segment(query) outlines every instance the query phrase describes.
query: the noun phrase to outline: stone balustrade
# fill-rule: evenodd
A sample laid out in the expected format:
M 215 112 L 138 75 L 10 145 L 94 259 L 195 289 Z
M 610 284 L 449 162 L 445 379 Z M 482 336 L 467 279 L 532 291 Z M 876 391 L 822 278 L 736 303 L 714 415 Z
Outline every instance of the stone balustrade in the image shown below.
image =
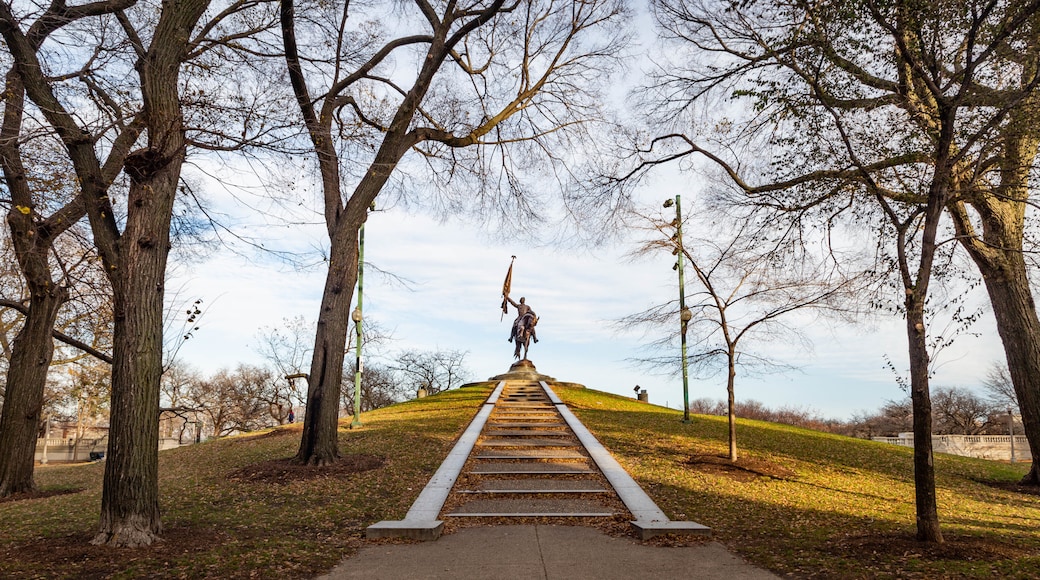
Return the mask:
M 1007 461 L 1011 459 L 1011 435 L 937 435 L 932 438 L 934 452 L 986 459 Z M 1014 440 L 1015 460 L 1031 461 L 1031 455 L 1026 437 L 1022 435 L 1015 435 Z M 902 433 L 896 437 L 872 437 L 871 440 L 909 447 L 914 447 L 914 439 L 912 433 Z

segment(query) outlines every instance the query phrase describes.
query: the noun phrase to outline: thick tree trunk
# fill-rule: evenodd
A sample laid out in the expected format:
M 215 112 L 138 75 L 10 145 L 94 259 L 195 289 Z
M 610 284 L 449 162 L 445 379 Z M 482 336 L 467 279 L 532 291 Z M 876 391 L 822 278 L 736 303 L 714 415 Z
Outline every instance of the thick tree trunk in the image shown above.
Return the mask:
M 999 186 L 996 192 L 980 189 L 968 189 L 965 201 L 949 207 L 961 244 L 969 253 L 983 277 L 1004 349 L 1031 453 L 1034 458 L 1031 470 L 1022 480 L 1023 484 L 1040 485 L 1040 472 L 1036 458 L 1040 456 L 1040 326 L 1023 252 L 1026 210 L 1030 193 L 1029 181 L 1040 142 L 1036 134 L 1036 117 L 1039 104 L 1032 98 L 1012 112 L 1003 136 Z M 978 214 L 981 231 L 977 230 L 963 203 L 969 204 Z
M 148 51 L 136 65 L 140 78 L 149 146 L 126 157 L 123 169 L 130 179 L 126 226 L 121 235 L 116 233 L 113 221 L 95 208 L 88 214 L 112 284 L 115 327 L 113 349 L 111 416 L 99 529 L 92 543 L 120 547 L 149 546 L 161 532 L 158 492 L 158 422 L 162 357 L 162 331 L 164 288 L 173 205 L 185 156 L 186 140 L 180 99 L 179 73 L 187 54 L 187 44 L 195 27 L 211 0 L 165 0 Z
M 338 432 L 341 386 L 347 337 L 349 329 L 352 294 L 357 275 L 358 250 L 356 229 L 345 225 L 338 228 L 332 240 L 328 272 L 319 315 L 308 383 L 307 408 L 301 442 L 295 461 L 306 464 L 323 465 L 335 462 L 339 457 Z
M 28 315 L 12 346 L 12 355 L 7 376 L 7 387 L 0 422 L 0 497 L 35 490 L 33 475 L 35 452 L 48 369 L 53 355 L 53 341 L 51 335 L 59 309 L 66 299 L 67 293 L 62 286 L 51 286 L 32 290 Z
M 1040 485 L 1040 473 L 1037 459 L 1040 455 L 1040 325 L 1025 266 L 1019 253 L 995 264 L 983 259 L 975 259 L 983 276 L 1005 352 L 1008 365 L 1023 421 L 1023 428 L 1034 460 L 1031 469 L 1022 481 L 1023 484 Z
M 111 274 L 115 326 L 113 352 L 111 414 L 99 532 L 91 543 L 130 547 L 152 544 L 161 532 L 158 492 L 158 417 L 162 354 L 162 331 L 164 284 L 167 258 L 170 245 L 169 228 L 184 150 L 170 159 L 164 159 L 153 149 L 134 154 L 127 161 L 131 182 L 129 202 L 135 210 L 129 215 L 126 229 L 120 241 L 121 272 Z

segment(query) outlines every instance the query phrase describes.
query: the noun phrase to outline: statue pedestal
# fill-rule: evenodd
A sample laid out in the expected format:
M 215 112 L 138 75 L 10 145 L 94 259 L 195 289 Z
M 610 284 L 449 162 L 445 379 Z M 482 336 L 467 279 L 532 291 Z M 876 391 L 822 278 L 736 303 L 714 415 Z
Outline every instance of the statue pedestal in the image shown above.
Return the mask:
M 538 373 L 533 363 L 527 359 L 523 359 L 511 365 L 509 372 L 495 376 L 489 378 L 489 381 L 515 380 L 538 381 L 554 382 L 555 378 Z

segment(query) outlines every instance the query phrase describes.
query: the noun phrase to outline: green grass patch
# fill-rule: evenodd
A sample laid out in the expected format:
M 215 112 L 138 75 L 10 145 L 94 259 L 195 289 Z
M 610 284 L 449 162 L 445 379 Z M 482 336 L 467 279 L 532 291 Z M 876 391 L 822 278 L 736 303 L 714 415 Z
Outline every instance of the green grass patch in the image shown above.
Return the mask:
M 738 422 L 741 461 L 735 466 L 721 458 L 727 451 L 726 418 L 699 416 L 683 425 L 680 412 L 590 390 L 559 388 L 557 392 L 671 518 L 697 521 L 713 528 L 716 539 L 747 559 L 780 574 L 832 578 L 1040 577 L 1040 498 L 992 484 L 1014 484 L 1024 473 L 1024 466 L 942 455 L 936 456 L 940 517 L 947 543 L 937 547 L 915 543 L 911 450 L 753 420 Z M 363 414 L 361 430 L 340 429 L 341 454 L 358 459 L 357 468 L 307 472 L 286 470 L 283 461 L 295 454 L 299 441 L 299 425 L 194 445 L 160 454 L 160 485 L 165 541 L 141 550 L 89 547 L 100 507 L 102 464 L 51 466 L 37 469 L 37 484 L 52 495 L 0 503 L 0 577 L 184 577 L 188 578 L 311 577 L 326 571 L 361 547 L 364 528 L 378 520 L 401 519 L 489 392 L 492 385 L 483 384 Z

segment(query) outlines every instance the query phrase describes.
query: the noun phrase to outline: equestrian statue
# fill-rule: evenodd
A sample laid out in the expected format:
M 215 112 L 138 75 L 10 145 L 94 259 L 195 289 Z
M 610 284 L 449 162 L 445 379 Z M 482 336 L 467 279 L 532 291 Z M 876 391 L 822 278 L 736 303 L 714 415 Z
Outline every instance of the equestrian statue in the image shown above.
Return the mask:
M 506 295 L 505 299 L 517 309 L 518 315 L 513 324 L 510 337 L 508 341 L 513 342 L 515 339 L 515 345 L 514 358 L 521 359 L 520 352 L 521 346 L 524 346 L 523 359 L 526 360 L 529 347 L 532 340 L 537 344 L 536 328 L 539 318 L 527 304 L 525 298 L 521 297 L 519 303 L 515 302 Z
M 511 263 L 503 286 L 502 297 L 503 295 L 502 308 L 503 315 L 508 312 L 508 305 L 515 307 L 517 311 L 517 316 L 512 325 L 509 342 L 515 342 L 514 358 L 521 359 L 521 345 L 523 348 L 523 360 L 527 360 L 527 354 L 531 341 L 538 342 L 535 328 L 539 319 L 531 307 L 526 304 L 526 299 L 522 296 L 518 302 L 512 300 L 509 295 L 511 285 L 512 269 L 513 264 Z M 513 256 L 513 261 L 517 257 Z

